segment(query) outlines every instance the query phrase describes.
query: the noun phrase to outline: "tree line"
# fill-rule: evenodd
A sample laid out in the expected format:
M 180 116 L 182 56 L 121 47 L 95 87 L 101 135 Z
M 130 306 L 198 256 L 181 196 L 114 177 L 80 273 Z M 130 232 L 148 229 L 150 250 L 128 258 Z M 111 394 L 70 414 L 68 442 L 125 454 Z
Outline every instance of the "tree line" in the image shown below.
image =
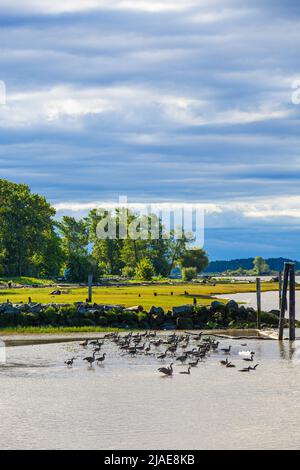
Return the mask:
M 31 276 L 45 278 L 52 278 L 64 275 L 67 280 L 77 282 L 86 281 L 88 274 L 93 274 L 95 279 L 110 275 L 150 279 L 155 276 L 168 277 L 175 266 L 181 266 L 187 278 L 192 278 L 205 269 L 208 264 L 208 257 L 204 249 L 193 247 L 192 241 L 186 234 L 178 238 L 174 230 L 166 238 L 164 226 L 158 216 L 151 215 L 143 217 L 150 217 L 158 227 L 159 237 L 154 239 L 141 233 L 141 237 L 125 238 L 98 238 L 97 229 L 104 218 L 109 218 L 120 231 L 118 212 L 91 210 L 87 216 L 78 220 L 74 217 L 66 216 L 59 220 L 55 219 L 56 211 L 44 197 L 33 193 L 27 185 L 14 183 L 0 178 L 0 275 L 8 277 L 21 276 Z M 126 229 L 136 222 L 140 231 L 145 230 L 134 212 L 127 211 Z

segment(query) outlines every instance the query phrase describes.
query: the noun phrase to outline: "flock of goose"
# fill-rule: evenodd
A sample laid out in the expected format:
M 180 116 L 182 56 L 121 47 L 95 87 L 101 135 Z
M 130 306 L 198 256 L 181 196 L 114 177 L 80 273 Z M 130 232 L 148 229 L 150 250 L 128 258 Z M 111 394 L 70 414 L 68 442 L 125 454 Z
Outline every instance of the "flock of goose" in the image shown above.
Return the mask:
M 174 373 L 174 364 L 183 365 L 187 366 L 187 369 L 179 372 L 179 374 L 186 375 L 190 375 L 192 369 L 197 367 L 199 363 L 204 361 L 213 354 L 221 354 L 227 357 L 218 362 L 222 367 L 231 369 L 237 366 L 229 359 L 232 353 L 232 346 L 220 348 L 220 342 L 207 335 L 192 333 L 187 333 L 163 335 L 158 336 L 156 332 L 147 332 L 142 333 L 135 333 L 131 332 L 125 335 L 117 333 L 110 333 L 105 335 L 101 340 L 91 340 L 87 339 L 79 346 L 84 350 L 90 349 L 90 354 L 82 358 L 88 365 L 91 369 L 95 364 L 102 365 L 106 358 L 106 352 L 102 353 L 102 348 L 108 341 L 113 343 L 118 347 L 119 351 L 122 356 L 134 357 L 139 355 L 155 357 L 160 363 L 167 360 L 171 361 L 170 365 L 165 367 L 159 367 L 158 372 L 164 376 L 172 376 Z M 256 370 L 259 364 L 252 365 L 254 361 L 255 351 L 239 351 L 238 356 L 244 363 L 250 364 L 246 367 L 243 367 L 237 370 L 243 373 L 249 373 Z M 74 361 L 79 357 L 73 357 L 65 361 L 65 365 L 69 368 L 73 367 Z M 248 344 L 240 344 L 243 348 Z

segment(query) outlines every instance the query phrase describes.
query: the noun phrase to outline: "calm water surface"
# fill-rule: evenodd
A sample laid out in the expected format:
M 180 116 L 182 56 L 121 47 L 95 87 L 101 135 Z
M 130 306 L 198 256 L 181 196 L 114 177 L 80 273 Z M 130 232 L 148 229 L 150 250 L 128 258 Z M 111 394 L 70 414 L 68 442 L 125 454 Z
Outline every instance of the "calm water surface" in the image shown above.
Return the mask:
M 139 356 L 132 358 L 121 356 L 116 346 L 108 341 L 102 349 L 107 352 L 107 360 L 104 365 L 89 369 L 81 360 L 90 351 L 84 351 L 75 343 L 15 347 L 7 348 L 7 364 L 0 366 L 0 449 L 178 449 L 253 448 L 266 449 L 289 448 L 296 449 L 300 447 L 300 365 L 296 362 L 298 342 L 293 347 L 287 342 L 281 346 L 275 341 L 248 341 L 248 347 L 240 347 L 241 341 L 230 342 L 226 340 L 221 345 L 233 344 L 232 360 L 239 368 L 246 365 L 238 355 L 239 350 L 248 349 L 256 351 L 256 360 L 260 365 L 255 373 L 241 374 L 237 369 L 224 369 L 219 364 L 222 353 L 212 353 L 208 360 L 192 370 L 190 377 L 177 373 L 187 367 L 176 365 L 174 377 L 162 377 L 156 372 L 160 362 L 154 357 Z M 62 362 L 73 355 L 80 357 L 72 370 L 65 367 Z
M 250 307 L 257 308 L 257 302 L 256 295 L 255 291 L 250 293 L 243 293 L 219 295 L 215 297 L 222 299 L 232 299 L 238 302 L 238 303 L 242 303 Z M 274 292 L 264 292 L 261 294 L 262 304 L 262 311 L 269 311 L 274 309 L 277 310 L 279 309 L 279 296 L 278 292 L 272 291 Z M 296 318 L 300 321 L 300 291 L 296 291 Z M 285 315 L 288 316 L 288 313 Z

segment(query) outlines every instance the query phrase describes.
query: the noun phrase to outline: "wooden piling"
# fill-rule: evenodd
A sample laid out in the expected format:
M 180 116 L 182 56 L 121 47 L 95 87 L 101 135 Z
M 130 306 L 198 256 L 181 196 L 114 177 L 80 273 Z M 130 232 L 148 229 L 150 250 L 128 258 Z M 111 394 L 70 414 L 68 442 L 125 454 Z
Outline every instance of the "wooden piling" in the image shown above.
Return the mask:
M 295 287 L 296 289 L 295 282 L 295 264 L 290 263 L 289 274 L 290 281 L 289 288 L 289 337 L 290 341 L 295 341 Z
M 279 288 L 279 310 L 281 309 L 282 295 L 282 272 L 280 271 L 278 276 Z
M 92 288 L 93 278 L 93 274 L 90 274 L 88 277 L 88 299 L 87 299 L 90 304 L 92 301 Z
M 256 286 L 257 304 L 257 329 L 260 329 L 261 327 L 261 280 L 260 278 L 256 278 Z
M 285 319 L 285 314 L 287 303 L 287 294 L 288 284 L 289 272 L 290 264 L 285 262 L 284 267 L 283 283 L 282 287 L 281 304 L 280 308 L 279 329 L 279 340 L 282 341 L 283 339 L 283 334 Z

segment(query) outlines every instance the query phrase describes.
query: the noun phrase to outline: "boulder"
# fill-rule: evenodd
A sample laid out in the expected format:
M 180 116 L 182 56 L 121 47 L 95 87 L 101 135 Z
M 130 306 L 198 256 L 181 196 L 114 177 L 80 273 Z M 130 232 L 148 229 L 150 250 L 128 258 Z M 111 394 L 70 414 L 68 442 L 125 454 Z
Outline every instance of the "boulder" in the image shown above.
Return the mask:
M 180 316 L 181 317 L 190 317 L 193 313 L 194 309 L 193 305 L 185 305 L 181 306 L 173 307 L 173 316 L 176 318 Z
M 226 305 L 226 307 L 228 310 L 237 311 L 239 310 L 239 306 L 237 302 L 233 300 L 230 300 Z
M 211 311 L 213 312 L 217 312 L 221 313 L 225 312 L 226 308 L 226 306 L 221 302 L 217 301 L 213 301 L 211 304 Z
M 139 313 L 137 312 L 143 312 L 144 308 L 143 310 L 143 306 L 139 305 L 137 306 L 127 307 L 126 310 L 127 311 Z
M 162 307 L 158 307 L 152 306 L 149 312 L 150 315 L 163 315 L 164 313 L 164 311 Z

